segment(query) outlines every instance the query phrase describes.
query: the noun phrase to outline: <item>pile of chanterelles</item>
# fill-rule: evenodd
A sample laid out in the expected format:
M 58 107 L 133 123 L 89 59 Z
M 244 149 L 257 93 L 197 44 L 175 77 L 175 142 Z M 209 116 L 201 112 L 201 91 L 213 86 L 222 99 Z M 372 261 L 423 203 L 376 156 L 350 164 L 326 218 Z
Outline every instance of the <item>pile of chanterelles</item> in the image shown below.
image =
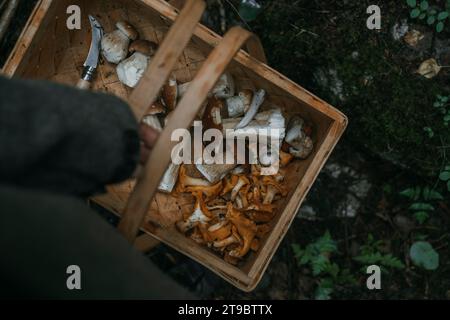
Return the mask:
M 248 129 L 280 129 L 282 134 L 278 137 L 281 147 L 278 153 L 280 170 L 274 175 L 262 175 L 262 169 L 270 165 L 265 159 L 259 159 L 259 164 L 231 165 L 170 165 L 159 186 L 159 191 L 173 194 L 191 193 L 195 200 L 194 209 L 176 224 L 178 230 L 198 243 L 207 246 L 223 256 L 224 260 L 232 264 L 237 264 L 251 251 L 257 251 L 261 240 L 270 230 L 269 224 L 276 215 L 276 201 L 287 196 L 289 190 L 284 183 L 285 174 L 289 171 L 286 167 L 295 159 L 306 159 L 313 150 L 312 127 L 298 115 L 291 116 L 287 125 L 282 110 L 271 103 L 264 104 L 267 100 L 265 90 L 237 89 L 233 77 L 226 72 L 220 79 L 210 94 L 196 120 L 201 120 L 204 130 L 214 128 L 224 132 L 232 128 L 236 139 L 249 133 Z M 172 76 L 161 91 L 160 98 L 149 110 L 143 122 L 159 131 L 164 127 L 171 113 L 176 111 L 177 102 L 188 89 L 189 83 L 179 84 Z

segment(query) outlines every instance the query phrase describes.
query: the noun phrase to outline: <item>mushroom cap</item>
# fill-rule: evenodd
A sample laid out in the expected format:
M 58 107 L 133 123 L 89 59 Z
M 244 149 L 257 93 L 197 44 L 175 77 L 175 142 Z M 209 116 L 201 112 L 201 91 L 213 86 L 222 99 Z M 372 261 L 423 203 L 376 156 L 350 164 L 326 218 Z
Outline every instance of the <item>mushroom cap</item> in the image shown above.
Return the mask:
M 118 64 L 127 57 L 129 41 L 131 41 L 120 31 L 116 30 L 106 34 L 102 37 L 101 42 L 101 51 L 104 58 L 109 62 L 114 64 Z
M 162 114 L 166 112 L 166 110 L 164 106 L 159 102 L 154 102 L 151 107 L 147 110 L 146 114 L 149 115 L 153 115 Z
M 222 114 L 225 108 L 223 101 L 215 97 L 208 98 L 207 104 L 202 120 L 206 130 L 214 128 L 214 129 L 223 130 L 222 123 Z
M 163 86 L 162 91 L 162 100 L 165 105 L 168 109 L 168 110 L 173 111 L 176 107 L 177 104 L 178 88 L 177 82 L 175 78 L 171 77 L 165 85 Z
M 136 40 L 131 43 L 131 44 L 129 48 L 129 53 L 139 52 L 149 57 L 153 56 L 157 50 L 158 46 L 156 43 L 146 40 Z
M 137 39 L 139 35 L 138 32 L 129 22 L 125 21 L 120 21 L 116 23 L 117 30 L 118 29 L 123 32 L 126 36 L 132 40 L 136 40 Z
M 247 112 L 251 104 L 253 97 L 254 94 L 252 90 L 248 89 L 243 89 L 245 90 L 240 91 L 238 95 L 242 100 L 244 104 L 245 108 L 245 110 L 243 111 Z

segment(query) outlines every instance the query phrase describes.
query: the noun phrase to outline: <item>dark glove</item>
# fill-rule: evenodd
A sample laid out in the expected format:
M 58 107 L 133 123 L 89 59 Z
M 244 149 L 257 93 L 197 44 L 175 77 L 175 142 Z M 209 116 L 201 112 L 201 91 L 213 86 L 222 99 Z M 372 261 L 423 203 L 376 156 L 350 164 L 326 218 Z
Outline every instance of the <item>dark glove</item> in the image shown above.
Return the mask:
M 83 91 L 65 86 L 39 81 L 12 80 L 0 77 L 0 182 L 16 186 L 85 196 L 102 190 L 104 185 L 121 181 L 131 176 L 138 162 L 140 144 L 137 130 L 138 126 L 130 109 L 125 102 L 111 95 Z

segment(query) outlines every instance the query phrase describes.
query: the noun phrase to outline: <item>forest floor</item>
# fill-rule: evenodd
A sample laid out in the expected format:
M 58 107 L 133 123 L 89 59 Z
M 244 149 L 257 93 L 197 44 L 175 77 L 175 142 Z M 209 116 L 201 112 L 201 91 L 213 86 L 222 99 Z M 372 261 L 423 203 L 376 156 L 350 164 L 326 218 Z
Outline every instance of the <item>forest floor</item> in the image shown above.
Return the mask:
M 449 21 L 443 33 L 435 33 L 435 26 L 409 17 L 411 9 L 405 1 L 382 1 L 382 31 L 368 30 L 366 8 L 371 4 L 366 1 L 279 1 L 265 0 L 259 17 L 248 24 L 262 39 L 268 55 L 270 65 L 345 112 L 349 116 L 350 126 L 315 183 L 257 289 L 251 293 L 244 293 L 229 285 L 199 264 L 163 245 L 148 254 L 150 259 L 202 298 L 251 299 L 450 299 L 450 213 L 449 192 L 439 176 L 450 161 L 447 155 L 450 142 L 449 128 L 443 124 L 442 115 L 433 108 L 437 95 L 450 95 L 449 69 L 443 68 L 434 79 L 427 79 L 415 73 L 421 62 L 434 57 L 441 65 L 450 66 Z M 439 255 L 439 268 L 426 271 L 412 263 L 409 247 L 416 241 L 428 242 Z M 31 5 L 25 5 L 20 10 L 11 33 L 0 48 L 0 61 L 4 59 L 26 18 Z M 367 290 L 365 266 L 371 264 L 382 265 L 382 290 Z M 405 26 L 424 35 L 415 47 L 404 42 Z M 240 24 L 239 19 L 230 8 L 227 19 Z M 445 0 L 429 1 L 435 8 L 444 8 Z M 214 4 L 209 15 L 214 16 Z M 309 252 L 309 260 L 304 257 Z

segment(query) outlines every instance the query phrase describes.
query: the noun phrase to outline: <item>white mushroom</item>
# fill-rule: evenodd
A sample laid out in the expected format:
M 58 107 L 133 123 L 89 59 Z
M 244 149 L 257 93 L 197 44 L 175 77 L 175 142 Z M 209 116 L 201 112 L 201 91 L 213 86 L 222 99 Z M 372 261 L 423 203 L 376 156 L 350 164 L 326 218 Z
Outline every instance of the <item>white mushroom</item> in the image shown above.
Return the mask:
M 242 116 L 243 115 L 247 112 L 250 107 L 250 105 L 252 101 L 253 95 L 253 91 L 249 90 L 242 90 L 237 96 L 231 97 L 226 99 L 226 103 L 229 117 L 233 118 Z
M 212 93 L 215 97 L 223 99 L 229 98 L 234 96 L 235 94 L 235 85 L 234 80 L 231 74 L 227 73 L 224 73 L 219 79 L 215 87 L 213 88 Z
M 214 96 L 221 99 L 225 99 L 233 97 L 235 94 L 235 84 L 232 75 L 228 73 L 224 73 L 219 79 L 217 83 L 210 93 L 209 92 L 209 97 Z M 181 98 L 187 91 L 191 82 L 187 82 L 182 84 L 178 85 L 178 98 Z
M 155 53 L 157 45 L 152 42 L 144 40 L 136 40 L 130 47 L 130 52 L 134 52 L 130 57 L 120 63 L 117 67 L 117 73 L 120 81 L 124 84 L 130 87 L 134 88 L 138 83 L 148 66 L 149 61 L 151 56 Z
M 101 49 L 103 57 L 109 62 L 112 63 L 117 64 L 127 57 L 128 51 L 128 47 L 131 40 L 136 40 L 138 36 L 138 33 L 134 27 L 125 21 L 120 21 L 116 23 L 117 30 L 114 31 L 103 36 L 101 43 Z
M 289 123 L 288 128 L 286 135 L 285 140 L 289 145 L 289 153 L 297 158 L 303 159 L 307 158 L 312 151 L 314 146 L 312 139 L 305 133 L 304 129 L 305 123 L 303 119 L 298 116 L 294 116 Z
M 161 123 L 158 117 L 159 114 L 163 114 L 165 112 L 165 108 L 160 104 L 157 102 L 153 104 L 153 105 L 148 111 L 146 115 L 144 116 L 142 122 L 159 132 L 162 132 L 162 128 Z
M 246 127 L 253 119 L 255 117 L 264 101 L 266 93 L 264 89 L 259 89 L 253 96 L 252 101 L 249 108 L 245 115 L 236 127 L 235 129 L 240 129 Z

